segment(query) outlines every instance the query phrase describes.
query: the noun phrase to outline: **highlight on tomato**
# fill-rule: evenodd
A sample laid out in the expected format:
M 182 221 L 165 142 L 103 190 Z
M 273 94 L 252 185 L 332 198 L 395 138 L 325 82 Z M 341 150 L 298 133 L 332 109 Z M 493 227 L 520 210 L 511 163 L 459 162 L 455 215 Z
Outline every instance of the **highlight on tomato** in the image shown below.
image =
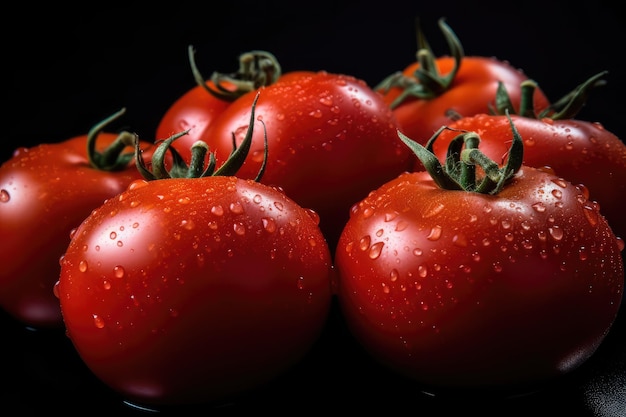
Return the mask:
M 349 330 L 376 361 L 432 394 L 484 394 L 503 396 L 526 394 L 579 368 L 596 352 L 617 317 L 624 289 L 623 240 L 616 236 L 596 204 L 587 198 L 587 190 L 545 170 L 523 165 L 523 139 L 510 119 L 508 134 L 500 130 L 500 142 L 511 144 L 506 162 L 497 163 L 480 150 L 481 137 L 477 132 L 442 128 L 423 146 L 399 132 L 400 139 L 413 149 L 427 168 L 423 171 L 403 174 L 379 187 L 354 207 L 340 239 L 335 258 L 338 277 L 338 299 Z M 445 130 L 456 134 L 444 163 L 432 151 L 433 143 Z
M 43 143 L 30 148 L 18 148 L 10 159 L 0 165 L 0 264 L 0 306 L 14 318 L 28 327 L 40 329 L 61 329 L 63 325 L 58 299 L 51 292 L 60 272 L 59 259 L 64 252 L 70 239 L 69 234 L 91 211 L 109 198 L 124 190 L 131 182 L 142 177 L 135 167 L 133 149 L 136 135 L 125 130 L 119 133 L 105 132 L 111 124 L 125 113 L 124 108 L 97 124 L 85 135 L 80 135 L 58 143 Z M 143 151 L 151 152 L 152 144 L 145 144 Z
M 274 380 L 304 358 L 320 335 L 328 316 L 332 298 L 331 279 L 333 272 L 331 254 L 319 226 L 319 218 L 314 212 L 299 205 L 279 189 L 260 183 L 262 167 L 254 180 L 235 176 L 249 149 L 253 132 L 252 126 L 242 144 L 234 150 L 227 162 L 216 169 L 214 154 L 206 158 L 207 145 L 199 141 L 194 145 L 189 166 L 171 145 L 183 132 L 168 139 L 159 146 L 152 159 L 152 171 L 145 168 L 141 157 L 136 162 L 146 179 L 137 181 L 93 211 L 75 231 L 62 259 L 60 277 L 56 289 L 68 335 L 80 356 L 91 371 L 107 385 L 129 402 L 159 410 L 172 406 L 200 404 L 215 406 L 232 401 Z M 168 151 L 173 153 L 174 166 L 168 171 L 160 159 Z
M 407 65 L 403 70 L 392 73 L 378 84 L 374 89 L 382 94 L 386 103 L 392 108 L 400 126 L 400 130 L 406 135 L 424 145 L 441 126 L 446 125 L 457 118 L 483 113 L 503 112 L 506 107 L 511 113 L 519 111 L 521 96 L 520 83 L 529 78 L 522 69 L 512 66 L 510 62 L 492 57 L 466 55 L 461 42 L 444 18 L 437 21 L 450 50 L 450 55 L 435 56 L 426 38 L 418 21 L 416 25 L 417 29 L 418 48 L 415 61 Z M 549 99 L 538 89 L 534 99 L 536 109 L 542 110 L 549 105 Z M 509 102 L 500 101 L 497 97 L 499 83 L 503 84 L 508 92 Z
M 626 236 L 626 217 L 623 213 L 623 197 L 626 193 L 626 145 L 621 139 L 598 122 L 582 120 L 576 117 L 593 89 L 599 85 L 604 85 L 607 72 L 603 71 L 591 77 L 543 111 L 539 111 L 532 106 L 532 97 L 537 94 L 537 83 L 533 80 L 524 81 L 521 85 L 524 105 L 519 109 L 520 113 L 510 115 L 524 142 L 524 164 L 540 168 L 548 166 L 557 175 L 575 184 L 583 184 L 588 192 L 588 198 L 597 203 L 616 235 L 622 237 Z M 506 157 L 510 143 L 507 139 L 507 133 L 510 129 L 507 114 L 483 114 L 460 119 L 447 125 L 452 129 L 442 131 L 432 149 L 441 159 L 446 154 L 448 146 L 455 138 L 457 130 L 477 132 L 481 138 L 481 151 L 496 161 L 501 161 Z M 415 165 L 414 169 L 419 169 L 420 165 Z

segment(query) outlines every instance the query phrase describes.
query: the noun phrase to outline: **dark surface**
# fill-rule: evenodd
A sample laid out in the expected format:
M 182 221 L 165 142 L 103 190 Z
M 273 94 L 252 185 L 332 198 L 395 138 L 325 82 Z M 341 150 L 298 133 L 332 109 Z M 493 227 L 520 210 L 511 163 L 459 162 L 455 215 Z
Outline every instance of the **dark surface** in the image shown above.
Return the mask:
M 57 5 L 20 12 L 20 5 L 4 20 L 14 20 L 19 30 L 3 28 L 4 59 L 2 161 L 9 158 L 14 148 L 58 141 L 85 133 L 95 123 L 124 106 L 128 109 L 119 126 L 135 131 L 144 139 L 152 138 L 160 117 L 174 100 L 195 85 L 187 61 L 187 45 L 195 45 L 198 66 L 206 77 L 213 71 L 230 72 L 236 69 L 238 53 L 260 48 L 275 53 L 285 71 L 309 69 L 352 74 L 373 85 L 415 59 L 415 17 L 419 16 L 432 47 L 439 56 L 448 52 L 436 20 L 443 16 L 461 39 L 467 55 L 485 55 L 507 60 L 536 80 L 550 98 L 557 99 L 598 71 L 609 70 L 608 85 L 594 92 L 578 118 L 599 121 L 623 139 L 626 135 L 623 120 L 626 110 L 622 95 L 626 94 L 625 71 L 622 55 L 626 26 L 622 10 L 594 0 L 581 9 L 548 1 L 534 6 L 530 2 L 495 3 L 493 8 L 483 2 L 477 11 L 469 2 L 434 2 L 435 6 L 420 2 L 385 1 L 367 6 L 362 2 L 320 0 L 311 2 L 225 2 L 219 11 L 214 5 L 198 9 L 181 1 L 155 9 L 130 9 L 109 4 L 93 12 L 93 3 L 65 10 Z M 555 415 L 609 417 L 626 416 L 626 326 L 623 312 L 598 352 L 579 370 L 528 395 L 503 398 L 478 396 L 473 393 L 428 396 L 416 385 L 382 369 L 361 350 L 348 333 L 336 308 L 325 333 L 307 358 L 298 367 L 269 386 L 224 404 L 160 411 L 166 414 L 219 414 L 237 410 L 292 412 L 311 410 L 332 411 L 405 410 L 412 415 Z M 75 411 L 97 414 L 141 415 L 145 413 L 129 406 L 89 373 L 63 333 L 32 331 L 1 314 L 3 351 L 0 405 L 19 411 Z
M 155 413 L 170 415 L 223 415 L 230 412 L 276 412 L 294 414 L 309 411 L 327 412 L 331 410 L 361 412 L 378 410 L 387 412 L 400 411 L 423 417 L 472 415 L 517 417 L 534 415 L 580 417 L 624 417 L 626 410 L 626 341 L 623 336 L 626 331 L 626 322 L 623 313 L 594 356 L 574 372 L 548 384 L 527 389 L 520 393 L 474 393 L 470 392 L 426 394 L 423 387 L 387 371 L 371 359 L 350 336 L 335 304 L 325 332 L 306 358 L 291 371 L 268 385 L 248 394 L 218 404 L 141 410 L 130 405 L 96 379 L 83 364 L 62 332 L 46 332 L 27 330 L 4 316 L 0 320 L 4 333 L 3 387 L 0 396 L 0 404 L 20 411 L 20 415 L 44 411 L 74 411 L 84 413 L 137 416 Z

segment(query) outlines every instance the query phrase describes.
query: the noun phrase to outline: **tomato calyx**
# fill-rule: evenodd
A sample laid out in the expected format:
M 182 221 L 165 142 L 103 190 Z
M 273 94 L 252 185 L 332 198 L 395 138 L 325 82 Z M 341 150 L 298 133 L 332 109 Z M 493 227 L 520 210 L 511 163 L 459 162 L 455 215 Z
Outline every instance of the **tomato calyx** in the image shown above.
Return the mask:
M 87 155 L 90 166 L 95 169 L 105 171 L 120 171 L 127 168 L 134 156 L 134 152 L 121 153 L 127 146 L 134 146 L 136 141 L 138 141 L 137 135 L 123 130 L 119 135 L 104 151 L 100 152 L 96 151 L 96 144 L 99 134 L 112 122 L 124 114 L 126 110 L 123 108 L 92 127 L 87 134 Z
M 602 79 L 609 71 L 601 71 L 588 79 L 560 99 L 551 104 L 545 109 L 538 113 L 535 111 L 533 97 L 538 86 L 536 82 L 531 79 L 523 81 L 520 85 L 521 91 L 521 95 L 519 115 L 525 117 L 535 119 L 549 118 L 553 120 L 561 120 L 572 119 L 579 113 L 586 102 L 592 90 L 596 87 L 606 85 L 606 80 Z M 507 112 L 510 114 L 515 114 L 515 110 L 503 83 L 499 80 L 494 105 L 489 106 L 492 115 L 503 115 Z
M 493 195 L 499 193 L 507 182 L 518 172 L 522 165 L 523 157 L 523 141 L 512 120 L 507 113 L 513 137 L 506 164 L 502 167 L 478 149 L 480 138 L 478 133 L 454 129 L 443 126 L 434 134 L 424 146 L 411 139 L 398 130 L 397 132 L 400 138 L 415 154 L 438 186 L 443 189 L 468 191 Z M 451 142 L 448 148 L 445 161 L 443 166 L 433 151 L 433 144 L 440 134 L 447 129 L 461 132 Z M 477 167 L 483 170 L 480 176 Z
M 378 84 L 375 89 L 386 93 L 392 88 L 399 88 L 403 91 L 399 95 L 390 105 L 393 110 L 409 98 L 430 99 L 438 97 L 449 89 L 460 67 L 464 54 L 462 44 L 452 29 L 446 23 L 442 17 L 438 23 L 448 45 L 451 55 L 454 60 L 454 66 L 446 75 L 439 74 L 435 56 L 418 22 L 417 23 L 418 50 L 416 54 L 419 65 L 413 74 L 414 78 L 408 77 L 400 71 L 393 73 Z
M 135 151 L 134 155 L 137 168 L 143 177 L 148 181 L 171 178 L 197 178 L 211 176 L 234 176 L 243 164 L 248 154 L 252 141 L 255 110 L 260 95 L 258 91 L 252 105 L 249 128 L 239 147 L 236 145 L 234 133 L 232 137 L 233 141 L 233 149 L 226 161 L 217 170 L 215 152 L 210 152 L 206 142 L 199 140 L 192 145 L 190 162 L 188 166 L 177 150 L 171 146 L 172 142 L 187 134 L 189 130 L 182 131 L 169 137 L 161 142 L 154 152 L 151 159 L 152 171 L 148 168 L 140 150 L 138 139 L 135 140 Z M 265 170 L 268 152 L 267 135 L 265 134 L 264 158 L 255 180 L 260 181 Z M 172 167 L 168 170 L 165 163 L 167 151 L 172 154 Z M 208 164 L 204 164 L 208 152 Z
M 281 66 L 275 56 L 267 51 L 255 50 L 243 53 L 239 57 L 239 67 L 236 72 L 228 73 L 213 72 L 210 78 L 213 85 L 208 84 L 197 67 L 195 60 L 195 51 L 191 44 L 188 48 L 188 56 L 193 75 L 197 84 L 202 87 L 209 93 L 219 99 L 231 102 L 248 92 L 253 91 L 262 86 L 268 86 L 276 82 L 282 74 Z

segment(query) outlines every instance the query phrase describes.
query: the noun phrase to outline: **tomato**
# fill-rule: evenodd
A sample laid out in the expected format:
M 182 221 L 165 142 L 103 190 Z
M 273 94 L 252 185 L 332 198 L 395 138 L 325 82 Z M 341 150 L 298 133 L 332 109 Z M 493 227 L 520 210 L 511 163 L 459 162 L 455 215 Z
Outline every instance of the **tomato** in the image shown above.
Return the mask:
M 599 203 L 602 212 L 617 235 L 621 237 L 626 236 L 626 219 L 623 214 L 622 200 L 626 192 L 626 144 L 612 132 L 605 129 L 601 123 L 569 118 L 561 119 L 555 115 L 548 117 L 534 117 L 518 115 L 510 115 L 524 141 L 524 164 L 538 168 L 549 166 L 558 175 L 575 184 L 584 184 L 589 191 L 591 199 Z M 506 140 L 509 124 L 506 115 L 489 115 L 484 114 L 463 118 L 450 124 L 449 128 L 477 132 L 481 138 L 481 149 L 490 158 L 500 161 L 506 156 L 511 141 Z M 445 155 L 447 147 L 457 133 L 452 130 L 445 130 L 434 143 L 433 149 L 440 158 Z M 525 86 L 532 89 L 534 85 L 526 83 Z
M 624 288 L 623 241 L 617 238 L 595 203 L 587 199 L 586 190 L 550 172 L 520 164 L 521 156 L 518 151 L 514 163 L 496 167 L 495 161 L 476 156 L 478 148 L 467 146 L 470 140 L 465 139 L 466 148 L 473 150 L 443 166 L 426 157 L 428 170 L 403 174 L 381 186 L 355 206 L 340 238 L 335 260 L 338 275 L 337 296 L 348 327 L 360 344 L 383 365 L 434 393 L 467 390 L 508 394 L 526 392 L 572 371 L 589 359 L 604 339 L 617 316 Z
M 275 82 L 282 74 L 280 65 L 274 56 L 268 52 L 262 51 L 252 51 L 239 55 L 240 66 L 237 72 L 230 74 L 214 73 L 210 79 L 205 81 L 197 68 L 194 58 L 194 50 L 191 45 L 188 50 L 189 59 L 194 76 L 197 85 L 187 91 L 175 101 L 171 105 L 162 116 L 156 130 L 157 139 L 162 140 L 183 131 L 188 131 L 187 135 L 182 137 L 171 145 L 181 153 L 184 159 L 189 159 L 191 146 L 202 137 L 209 124 L 235 100 L 240 96 L 263 85 L 268 85 Z
M 0 168 L 0 251 L 0 306 L 16 319 L 30 327 L 39 328 L 62 328 L 62 319 L 58 301 L 51 291 L 60 271 L 59 260 L 69 242 L 69 233 L 96 207 L 106 199 L 124 190 L 131 181 L 142 178 L 133 162 L 133 150 L 134 135 L 128 132 L 117 134 L 102 131 L 108 123 L 123 114 L 124 109 L 96 126 L 88 134 L 74 137 L 60 143 L 42 144 L 29 148 L 18 148 L 10 159 L 4 162 Z M 132 152 L 122 153 L 125 149 Z
M 329 248 L 319 227 L 319 217 L 313 212 L 300 206 L 278 189 L 255 181 L 210 171 L 208 176 L 186 178 L 159 176 L 149 181 L 135 181 L 128 189 L 93 211 L 75 231 L 62 259 L 60 277 L 56 289 L 68 335 L 87 366 L 105 383 L 131 401 L 147 405 L 177 405 L 220 402 L 244 393 L 270 381 L 301 360 L 321 334 L 330 310 L 333 267 Z M 153 159 L 153 168 L 161 165 Z
M 417 61 L 411 63 L 400 72 L 394 73 L 380 83 L 376 88 L 384 97 L 385 102 L 392 107 L 402 131 L 407 136 L 423 144 L 441 127 L 460 117 L 483 113 L 492 113 L 501 105 L 508 106 L 511 111 L 518 110 L 521 98 L 520 83 L 529 78 L 522 70 L 514 67 L 508 62 L 491 57 L 475 56 L 465 56 L 459 40 L 444 20 L 440 18 L 439 25 L 446 38 L 452 55 L 435 57 L 422 32 L 418 30 L 419 48 L 417 54 Z M 534 98 L 536 109 L 545 109 L 549 104 L 549 100 L 542 91 L 538 91 Z M 505 103 L 498 102 L 497 96 L 500 81 L 508 91 L 509 101 Z
M 268 145 L 267 165 L 261 183 L 280 187 L 301 206 L 315 210 L 320 216 L 320 226 L 326 237 L 332 250 L 348 216 L 350 206 L 363 197 L 373 188 L 410 168 L 412 161 L 412 154 L 397 138 L 395 117 L 379 95 L 364 82 L 352 76 L 325 72 L 302 72 L 286 75 L 276 83 L 259 89 L 260 95 L 256 111 L 256 124 L 264 121 Z M 211 125 L 202 138 L 215 153 L 218 163 L 228 156 L 233 147 L 233 134 L 236 143 L 240 143 L 250 124 L 250 108 L 257 92 L 250 92 L 233 102 Z M 254 134 L 250 153 L 237 175 L 243 178 L 254 178 L 262 162 L 264 132 L 259 127 Z

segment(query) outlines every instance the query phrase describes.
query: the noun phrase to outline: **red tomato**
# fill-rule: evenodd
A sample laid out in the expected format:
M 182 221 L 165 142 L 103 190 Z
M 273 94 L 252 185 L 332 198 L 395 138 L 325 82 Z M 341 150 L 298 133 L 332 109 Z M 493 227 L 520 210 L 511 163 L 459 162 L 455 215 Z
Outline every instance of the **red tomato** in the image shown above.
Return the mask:
M 626 218 L 623 213 L 623 197 L 626 193 L 626 145 L 613 133 L 605 129 L 602 124 L 575 119 L 554 120 L 549 117 L 535 118 L 512 114 L 512 119 L 525 144 L 523 158 L 525 165 L 541 168 L 547 165 L 558 175 L 575 184 L 584 184 L 589 191 L 591 199 L 598 202 L 604 215 L 616 234 L 621 237 L 626 236 Z M 483 114 L 464 118 L 450 124 L 449 128 L 477 132 L 481 138 L 481 150 L 488 156 L 497 161 L 503 161 L 510 145 L 509 122 L 506 115 L 489 115 Z M 433 149 L 439 158 L 444 157 L 449 144 L 458 133 L 451 130 L 444 130 L 434 142 Z M 415 169 L 421 168 L 416 164 Z
M 335 260 L 338 276 L 338 299 L 350 330 L 373 357 L 392 370 L 417 382 L 431 392 L 470 388 L 516 392 L 548 381 L 576 369 L 594 353 L 604 339 L 618 313 L 624 288 L 623 241 L 615 236 L 596 204 L 586 198 L 586 191 L 549 172 L 521 165 L 507 181 L 485 194 L 463 189 L 442 189 L 427 171 L 403 174 L 379 188 L 355 206 L 340 238 Z M 499 167 L 494 181 L 509 169 Z M 445 166 L 448 171 L 460 166 Z
M 130 400 L 143 404 L 186 404 L 219 401 L 257 387 L 282 373 L 303 358 L 320 334 L 328 315 L 331 299 L 331 254 L 318 225 L 318 216 L 299 206 L 279 190 L 253 181 L 231 177 L 211 176 L 202 178 L 176 178 L 135 183 L 126 191 L 97 208 L 77 229 L 63 258 L 57 292 L 69 336 L 83 360 L 96 376 Z
M 210 80 L 204 81 L 195 64 L 193 46 L 188 49 L 189 59 L 197 85 L 186 92 L 173 103 L 162 116 L 156 130 L 157 139 L 162 140 L 180 132 L 189 130 L 187 134 L 176 141 L 172 146 L 179 151 L 184 160 L 189 160 L 191 145 L 203 137 L 209 124 L 235 100 L 242 95 L 250 91 L 256 90 L 259 86 L 272 84 L 282 75 L 279 63 L 272 54 L 262 51 L 250 51 L 239 56 L 240 66 L 238 72 L 231 74 L 214 73 Z
M 435 58 L 424 38 L 423 33 L 419 31 L 420 48 L 417 53 L 418 61 L 411 63 L 401 72 L 393 74 L 377 86 L 376 90 L 383 94 L 385 102 L 391 106 L 397 118 L 402 132 L 412 139 L 424 145 L 441 126 L 446 125 L 459 117 L 492 112 L 497 108 L 496 99 L 499 82 L 504 84 L 513 110 L 518 111 L 521 98 L 520 82 L 528 79 L 527 75 L 521 70 L 512 66 L 509 62 L 490 57 L 474 56 L 464 56 L 462 47 L 458 39 L 444 21 L 440 19 L 439 24 L 450 46 L 452 56 L 442 56 Z M 548 98 L 541 91 L 537 91 L 534 100 L 536 109 L 545 109 L 549 104 Z
M 18 148 L 11 159 L 4 162 L 0 168 L 0 261 L 0 305 L 11 315 L 28 326 L 38 328 L 54 328 L 63 326 L 58 300 L 52 293 L 53 285 L 58 279 L 60 258 L 69 243 L 69 233 L 96 207 L 106 199 L 124 190 L 131 181 L 142 178 L 132 160 L 133 153 L 134 135 L 126 132 L 120 134 L 100 133 L 104 123 L 87 134 L 72 138 L 60 143 L 43 144 L 30 148 Z M 119 112 L 106 122 L 123 113 Z M 124 149 L 131 152 L 123 154 Z
M 367 194 L 370 190 L 411 167 L 412 153 L 396 138 L 397 123 L 392 113 L 381 97 L 362 81 L 351 76 L 319 71 L 293 74 L 269 86 L 260 88 L 260 96 L 256 110 L 258 125 L 255 129 L 251 151 L 237 175 L 243 178 L 255 178 L 263 159 L 264 133 L 259 121 L 264 121 L 268 145 L 267 165 L 261 182 L 280 187 L 301 206 L 315 210 L 321 218 L 320 226 L 326 237 L 332 250 L 348 216 L 350 206 Z M 237 143 L 241 142 L 250 122 L 250 109 L 257 92 L 251 92 L 239 98 L 212 123 L 203 139 L 216 154 L 218 164 L 226 158 L 233 149 L 233 133 Z

